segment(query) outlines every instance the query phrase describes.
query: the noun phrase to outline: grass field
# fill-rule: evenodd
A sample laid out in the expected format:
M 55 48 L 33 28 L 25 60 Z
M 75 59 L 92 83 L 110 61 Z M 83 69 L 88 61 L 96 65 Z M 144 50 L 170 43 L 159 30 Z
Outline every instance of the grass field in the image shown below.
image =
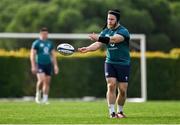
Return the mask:
M 128 118 L 122 119 L 111 119 L 108 117 L 107 106 L 105 101 L 84 102 L 78 101 L 50 101 L 49 105 L 36 104 L 33 102 L 11 101 L 0 101 L 0 124 L 57 124 L 173 124 L 180 123 L 180 102 L 176 101 L 158 101 L 142 103 L 133 103 L 127 102 L 124 110 Z

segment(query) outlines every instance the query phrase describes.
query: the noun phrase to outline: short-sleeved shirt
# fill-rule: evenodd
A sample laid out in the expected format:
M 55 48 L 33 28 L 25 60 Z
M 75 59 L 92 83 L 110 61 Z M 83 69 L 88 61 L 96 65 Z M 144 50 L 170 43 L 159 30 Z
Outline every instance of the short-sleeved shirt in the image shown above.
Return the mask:
M 105 61 L 106 63 L 117 64 L 126 65 L 130 65 L 130 59 L 129 46 L 130 36 L 128 30 L 124 27 L 120 25 L 120 26 L 115 29 L 111 29 L 105 28 L 100 34 L 100 36 L 104 37 L 108 37 L 113 36 L 116 34 L 122 35 L 124 37 L 124 41 L 117 43 L 112 43 L 106 44 L 107 51 L 106 54 L 106 61 Z
M 36 50 L 37 54 L 36 55 L 36 63 L 39 64 L 51 64 L 52 62 L 51 56 L 51 52 L 54 48 L 54 47 L 51 41 L 49 40 L 45 40 L 45 41 L 38 39 L 34 41 L 32 45 L 32 48 Z

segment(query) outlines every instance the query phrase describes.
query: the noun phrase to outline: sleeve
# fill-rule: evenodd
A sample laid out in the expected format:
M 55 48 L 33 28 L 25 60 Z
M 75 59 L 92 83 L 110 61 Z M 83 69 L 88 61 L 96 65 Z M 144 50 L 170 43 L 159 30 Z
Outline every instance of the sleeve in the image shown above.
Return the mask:
M 30 48 L 37 50 L 38 48 L 38 41 L 37 40 L 32 43 L 32 47 Z
M 50 50 L 52 51 L 55 47 L 52 41 L 50 42 L 51 44 Z
M 130 40 L 130 36 L 128 30 L 126 29 L 121 29 L 119 30 L 118 30 L 117 34 L 122 35 L 124 37 L 125 41 L 129 41 Z
M 102 30 L 99 35 L 101 37 L 105 37 L 105 30 Z

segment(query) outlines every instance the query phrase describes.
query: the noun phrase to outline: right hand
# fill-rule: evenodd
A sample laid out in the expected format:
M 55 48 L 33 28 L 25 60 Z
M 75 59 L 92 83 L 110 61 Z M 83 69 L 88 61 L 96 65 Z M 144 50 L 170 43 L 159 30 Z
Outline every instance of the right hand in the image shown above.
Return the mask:
M 91 40 L 96 42 L 97 40 L 98 42 L 98 38 L 99 38 L 97 34 L 93 33 L 89 35 L 89 37 Z
M 85 53 L 89 51 L 88 48 L 89 47 L 81 47 L 83 48 L 78 48 L 78 51 L 82 53 Z
M 37 73 L 37 69 L 34 65 L 31 69 L 31 71 L 34 75 L 35 74 Z
M 59 69 L 57 65 L 54 66 L 54 72 L 56 76 L 59 72 Z

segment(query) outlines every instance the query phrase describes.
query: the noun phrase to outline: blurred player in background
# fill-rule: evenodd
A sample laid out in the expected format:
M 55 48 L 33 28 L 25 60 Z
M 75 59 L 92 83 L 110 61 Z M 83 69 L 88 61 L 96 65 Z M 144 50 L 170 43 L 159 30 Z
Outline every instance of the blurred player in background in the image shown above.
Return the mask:
M 30 56 L 31 66 L 31 70 L 33 74 L 36 74 L 37 78 L 36 92 L 36 96 L 35 99 L 36 103 L 43 103 L 48 104 L 48 95 L 50 86 L 51 76 L 54 70 L 54 74 L 58 74 L 59 70 L 56 59 L 54 47 L 51 41 L 48 40 L 48 29 L 46 28 L 42 28 L 40 31 L 40 35 L 39 39 L 35 40 L 32 45 Z M 40 98 L 43 97 L 42 99 Z
M 128 30 L 119 23 L 120 17 L 120 11 L 118 10 L 109 10 L 107 16 L 107 22 L 103 30 L 100 34 L 100 36 L 94 33 L 89 35 L 90 39 L 95 42 L 89 46 L 80 48 L 78 50 L 83 53 L 94 51 L 98 49 L 103 45 L 101 44 L 105 44 L 107 49 L 105 65 L 104 64 L 105 70 L 105 75 L 107 83 L 107 99 L 109 110 L 110 118 L 124 118 L 126 117 L 123 112 L 123 107 L 125 103 L 127 92 L 128 83 L 129 77 L 130 64 L 129 43 L 130 38 Z M 115 113 L 115 104 L 117 101 L 117 113 Z M 116 95 L 116 87 L 118 90 L 118 94 L 116 98 Z

